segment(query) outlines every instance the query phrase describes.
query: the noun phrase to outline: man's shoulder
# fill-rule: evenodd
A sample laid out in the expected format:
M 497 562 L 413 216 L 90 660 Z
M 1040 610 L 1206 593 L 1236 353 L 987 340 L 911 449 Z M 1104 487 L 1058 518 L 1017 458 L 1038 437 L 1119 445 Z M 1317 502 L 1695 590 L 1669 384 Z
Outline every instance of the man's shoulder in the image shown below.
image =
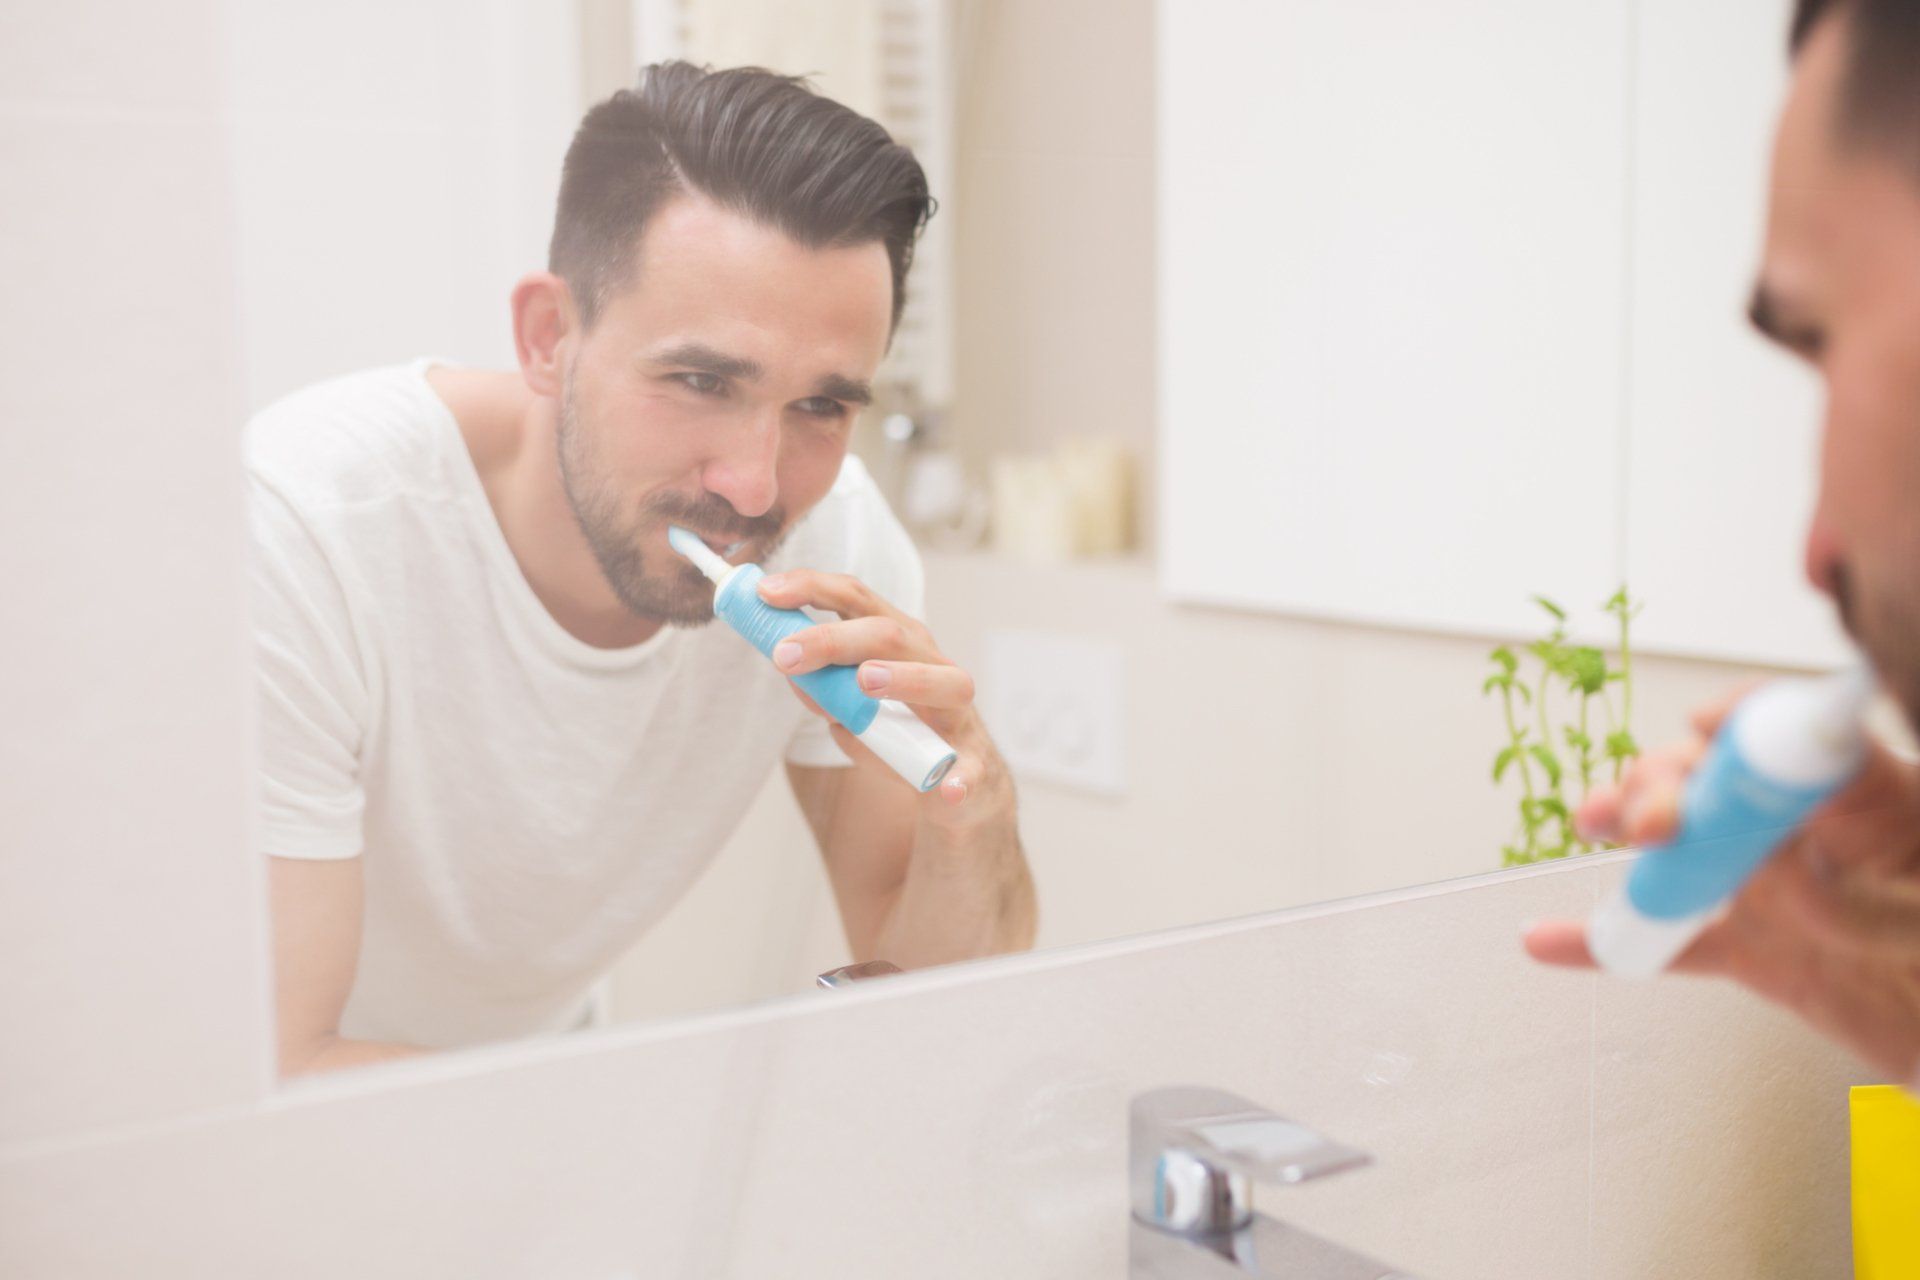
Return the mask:
M 859 458 L 849 452 L 829 493 L 802 521 L 787 552 L 778 558 L 782 565 L 850 574 L 868 583 L 885 596 L 913 612 L 918 612 L 923 589 L 921 563 L 912 539 L 894 513 L 874 479 Z
M 421 362 L 362 371 L 332 378 L 289 393 L 257 412 L 248 422 L 243 433 L 243 454 L 249 475 L 298 505 L 345 505 L 387 497 L 432 480 L 439 467 L 442 435 L 436 416 L 445 414 L 426 383 Z

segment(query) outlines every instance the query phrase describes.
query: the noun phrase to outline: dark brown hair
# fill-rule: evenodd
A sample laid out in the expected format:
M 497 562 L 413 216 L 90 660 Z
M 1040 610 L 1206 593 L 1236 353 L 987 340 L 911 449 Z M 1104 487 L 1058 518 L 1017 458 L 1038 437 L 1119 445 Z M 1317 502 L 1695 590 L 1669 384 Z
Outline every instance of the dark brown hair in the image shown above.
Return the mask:
M 634 279 L 638 242 L 648 219 L 669 197 L 690 192 L 773 227 L 812 248 L 881 242 L 889 256 L 893 285 L 893 322 L 899 321 L 916 239 L 934 208 L 923 170 L 909 149 L 895 143 L 881 125 L 813 91 L 803 80 L 755 68 L 712 70 L 675 61 L 644 68 L 637 88 L 618 91 L 586 113 L 566 153 L 548 267 L 567 281 L 589 326 L 609 298 Z
M 1842 142 L 1881 151 L 1906 165 L 1910 173 L 1920 180 L 1920 0 L 1797 0 L 1790 30 L 1790 50 L 1797 56 L 1817 26 L 1829 17 L 1847 22 L 1848 53 L 1838 125 Z

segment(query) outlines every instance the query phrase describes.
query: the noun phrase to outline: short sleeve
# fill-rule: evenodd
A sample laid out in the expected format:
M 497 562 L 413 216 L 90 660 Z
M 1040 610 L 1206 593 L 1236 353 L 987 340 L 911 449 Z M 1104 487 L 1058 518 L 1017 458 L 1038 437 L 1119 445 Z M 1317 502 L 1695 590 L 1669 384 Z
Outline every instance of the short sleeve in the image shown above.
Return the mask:
M 370 703 L 367 678 L 355 640 L 345 591 L 307 524 L 281 494 L 256 477 L 250 485 L 250 518 L 253 540 L 251 602 L 257 677 L 258 753 L 262 851 L 272 856 L 322 860 L 350 858 L 362 852 L 365 798 L 358 768 Z
M 915 545 L 858 459 L 849 455 L 830 501 L 839 501 L 842 525 L 837 564 L 820 564 L 819 568 L 856 576 L 897 609 L 919 620 L 925 617 L 925 570 Z M 789 764 L 811 767 L 844 767 L 851 763 L 832 738 L 828 724 L 816 714 L 803 711 L 801 723 L 789 743 L 785 758 Z

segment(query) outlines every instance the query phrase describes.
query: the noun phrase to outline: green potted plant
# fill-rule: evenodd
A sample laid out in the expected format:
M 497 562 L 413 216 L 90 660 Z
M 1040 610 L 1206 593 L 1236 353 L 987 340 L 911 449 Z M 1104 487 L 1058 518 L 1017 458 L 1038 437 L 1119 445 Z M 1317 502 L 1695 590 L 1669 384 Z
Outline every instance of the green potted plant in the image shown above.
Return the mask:
M 1601 607 L 1618 621 L 1618 652 L 1612 658 L 1600 648 L 1568 643 L 1566 610 L 1543 596 L 1531 597 L 1551 618 L 1549 634 L 1523 648 L 1530 664 L 1509 645 L 1500 645 L 1489 654 L 1495 669 L 1483 683 L 1483 696 L 1499 695 L 1508 740 L 1493 762 L 1492 777 L 1499 786 L 1509 772 L 1516 773 L 1521 789 L 1518 824 L 1513 838 L 1502 848 L 1502 866 L 1523 865 L 1592 851 L 1595 846 L 1579 837 L 1572 817 L 1604 767 L 1617 782 L 1626 764 L 1640 753 L 1632 732 L 1632 679 L 1630 625 L 1640 608 L 1622 587 Z M 1577 785 L 1578 795 L 1569 804 L 1569 784 Z M 1601 717 L 1592 712 L 1597 700 Z

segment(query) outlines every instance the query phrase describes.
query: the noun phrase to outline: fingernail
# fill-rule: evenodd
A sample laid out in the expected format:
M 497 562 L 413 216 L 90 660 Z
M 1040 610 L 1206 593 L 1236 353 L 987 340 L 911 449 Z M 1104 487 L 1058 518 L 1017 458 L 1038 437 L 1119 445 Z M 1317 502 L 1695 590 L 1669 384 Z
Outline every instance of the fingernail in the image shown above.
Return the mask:
M 885 689 L 891 684 L 891 672 L 887 667 L 873 664 L 869 664 L 860 668 L 860 678 L 862 686 L 867 690 L 877 692 Z
M 967 785 L 962 781 L 957 780 L 945 784 L 945 790 L 951 804 L 957 805 L 965 801 L 968 794 Z
M 790 640 L 780 642 L 773 651 L 773 659 L 776 665 L 782 668 L 788 668 L 798 663 L 802 653 L 802 647 L 796 642 Z
M 761 581 L 761 586 L 763 590 L 778 592 L 785 589 L 788 581 L 783 574 L 772 574 L 764 577 Z

